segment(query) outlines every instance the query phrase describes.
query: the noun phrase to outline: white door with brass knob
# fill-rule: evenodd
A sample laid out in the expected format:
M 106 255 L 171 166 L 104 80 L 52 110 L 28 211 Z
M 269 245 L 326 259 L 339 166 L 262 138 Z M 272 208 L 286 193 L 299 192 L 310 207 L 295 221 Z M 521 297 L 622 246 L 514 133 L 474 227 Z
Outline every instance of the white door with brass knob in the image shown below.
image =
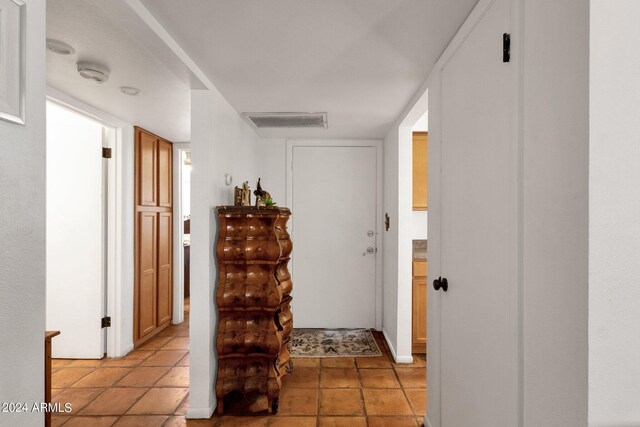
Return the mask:
M 292 162 L 290 193 L 290 206 L 292 210 L 291 231 L 294 248 L 290 267 L 294 284 L 292 305 L 296 327 L 319 328 L 351 328 L 356 327 L 375 328 L 377 295 L 376 282 L 377 236 L 376 232 L 377 186 L 377 146 L 328 146 L 323 144 L 319 146 L 292 146 L 289 152 Z

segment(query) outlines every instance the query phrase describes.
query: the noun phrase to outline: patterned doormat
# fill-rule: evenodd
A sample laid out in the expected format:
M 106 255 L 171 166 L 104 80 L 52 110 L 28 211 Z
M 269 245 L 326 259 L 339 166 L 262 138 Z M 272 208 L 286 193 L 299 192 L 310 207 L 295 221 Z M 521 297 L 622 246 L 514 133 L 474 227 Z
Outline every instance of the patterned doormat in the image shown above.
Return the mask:
M 370 330 L 366 329 L 293 329 L 291 355 L 295 357 L 315 357 L 319 358 L 328 357 L 370 357 L 381 356 L 382 354 Z

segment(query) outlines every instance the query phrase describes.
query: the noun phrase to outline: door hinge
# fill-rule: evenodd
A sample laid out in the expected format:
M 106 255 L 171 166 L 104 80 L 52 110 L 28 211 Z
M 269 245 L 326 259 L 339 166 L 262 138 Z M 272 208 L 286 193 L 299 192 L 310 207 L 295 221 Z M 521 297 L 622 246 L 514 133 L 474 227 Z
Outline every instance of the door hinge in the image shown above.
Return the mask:
M 504 33 L 503 36 L 503 62 L 506 63 L 510 62 L 510 34 L 508 33 Z
M 111 327 L 111 317 L 103 317 L 101 320 L 101 328 Z
M 111 148 L 103 147 L 102 150 L 102 157 L 105 158 L 110 159 L 112 156 L 112 150 Z

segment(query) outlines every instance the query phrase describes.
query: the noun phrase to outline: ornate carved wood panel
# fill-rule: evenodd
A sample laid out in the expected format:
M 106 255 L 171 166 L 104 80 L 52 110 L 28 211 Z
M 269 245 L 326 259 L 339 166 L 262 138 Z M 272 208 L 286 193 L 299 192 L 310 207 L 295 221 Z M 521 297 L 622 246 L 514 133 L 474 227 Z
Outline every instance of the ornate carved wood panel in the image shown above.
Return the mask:
M 216 390 L 219 414 L 224 412 L 224 399 L 229 393 L 236 392 L 243 394 L 254 392 L 267 394 L 270 412 L 276 412 L 282 377 L 291 372 L 290 339 L 293 324 L 290 306 L 292 283 L 288 268 L 292 247 L 286 224 L 291 214 L 289 209 L 272 207 L 218 206 L 219 234 L 217 245 L 217 259 L 219 270 L 217 297 L 219 320 L 217 344 L 218 364 L 218 375 Z

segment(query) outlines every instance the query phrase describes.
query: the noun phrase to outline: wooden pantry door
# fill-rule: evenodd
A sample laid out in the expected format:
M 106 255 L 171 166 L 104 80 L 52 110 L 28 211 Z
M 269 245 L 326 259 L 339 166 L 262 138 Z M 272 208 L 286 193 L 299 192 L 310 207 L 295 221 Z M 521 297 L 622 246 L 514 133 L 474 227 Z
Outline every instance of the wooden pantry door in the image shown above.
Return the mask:
M 148 340 L 170 324 L 172 319 L 173 258 L 172 235 L 173 196 L 172 191 L 172 143 L 141 128 L 136 128 L 135 146 L 135 199 L 136 203 L 135 232 L 135 272 L 134 295 L 134 343 L 136 347 Z

